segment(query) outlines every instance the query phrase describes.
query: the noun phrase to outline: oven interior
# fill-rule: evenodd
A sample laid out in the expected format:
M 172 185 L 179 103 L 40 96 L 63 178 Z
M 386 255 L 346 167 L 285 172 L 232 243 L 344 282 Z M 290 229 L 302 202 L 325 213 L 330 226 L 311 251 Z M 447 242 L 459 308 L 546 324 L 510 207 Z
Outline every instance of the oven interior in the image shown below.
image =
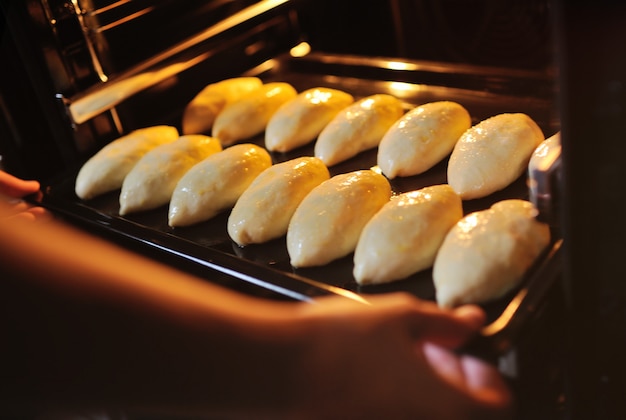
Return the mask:
M 173 230 L 164 225 L 163 209 L 122 219 L 118 214 L 115 194 L 88 203 L 80 202 L 73 193 L 73 181 L 80 164 L 107 143 L 132 129 L 158 124 L 179 126 L 183 108 L 206 84 L 238 75 L 257 75 L 265 81 L 287 81 L 300 90 L 321 85 L 346 90 L 358 97 L 385 92 L 398 96 L 407 108 L 435 100 L 458 100 L 469 109 L 474 123 L 500 112 L 526 112 L 538 122 L 547 137 L 561 130 L 575 138 L 571 116 L 564 111 L 562 64 L 581 59 L 578 53 L 556 51 L 570 27 L 559 20 L 579 10 L 552 1 L 424 0 L 373 1 L 363 8 L 358 1 L 218 0 L 164 0 L 156 3 L 140 0 L 12 0 L 2 4 L 0 103 L 0 167 L 18 175 L 44 180 L 44 198 L 37 201 L 70 221 L 128 247 L 237 290 L 272 299 L 306 301 L 328 293 L 339 293 L 351 299 L 370 293 L 406 291 L 431 300 L 434 292 L 430 272 L 419 273 L 404 281 L 377 288 L 358 288 L 351 278 L 350 261 L 345 259 L 319 269 L 295 271 L 287 264 L 283 241 L 245 249 L 234 247 L 225 234 L 223 215 L 197 229 Z M 576 281 L 564 266 L 563 238 L 569 237 L 573 216 L 562 217 L 569 199 L 567 185 L 553 199 L 553 244 L 528 274 L 522 286 L 504 299 L 486 307 L 491 323 L 467 350 L 497 363 L 520 395 L 520 418 L 559 417 L 569 413 L 566 381 L 578 378 L 565 370 L 572 357 L 566 353 L 567 329 L 563 326 L 567 306 L 580 297 Z M 423 176 L 397 181 L 392 187 L 399 192 L 445 182 L 445 161 Z M 528 181 L 524 176 L 510 187 L 486 200 L 463 204 L 466 212 L 485 207 L 502 198 L 529 198 Z M 366 153 L 332 170 L 336 173 L 373 166 L 376 154 Z M 564 146 L 564 177 L 573 177 L 571 166 L 581 152 Z M 312 152 L 305 147 L 292 154 L 273 155 L 276 162 Z M 262 145 L 262 136 L 252 140 Z M 554 30 L 563 27 L 565 35 Z

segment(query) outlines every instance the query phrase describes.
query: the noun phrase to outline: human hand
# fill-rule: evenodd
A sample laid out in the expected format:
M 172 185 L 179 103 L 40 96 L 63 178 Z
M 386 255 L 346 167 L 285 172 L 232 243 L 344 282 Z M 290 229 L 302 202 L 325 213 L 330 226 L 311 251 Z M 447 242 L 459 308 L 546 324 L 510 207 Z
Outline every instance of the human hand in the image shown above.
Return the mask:
M 17 217 L 28 219 L 37 220 L 48 217 L 46 210 L 41 207 L 32 206 L 20 199 L 24 196 L 38 192 L 40 188 L 39 182 L 32 180 L 31 181 L 23 180 L 0 170 L 0 218 Z
M 497 369 L 484 361 L 465 355 L 454 354 L 453 350 L 468 340 L 486 320 L 482 310 L 475 306 L 465 306 L 451 311 L 439 309 L 433 302 L 422 301 L 404 294 L 388 294 L 368 298 L 370 305 L 351 303 L 343 299 L 321 299 L 319 304 L 305 306 L 306 317 L 313 324 L 310 350 L 304 375 L 308 377 L 313 406 L 308 409 L 321 415 L 320 408 L 335 418 L 409 418 L 446 419 L 481 418 L 508 418 L 512 397 L 503 379 Z

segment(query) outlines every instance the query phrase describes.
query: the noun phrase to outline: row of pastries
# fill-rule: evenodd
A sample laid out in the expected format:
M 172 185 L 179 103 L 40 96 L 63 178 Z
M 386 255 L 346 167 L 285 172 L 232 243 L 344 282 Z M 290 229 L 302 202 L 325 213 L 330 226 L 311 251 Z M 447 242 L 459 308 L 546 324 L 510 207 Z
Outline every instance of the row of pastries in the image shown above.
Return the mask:
M 377 94 L 357 100 L 350 94 L 333 88 L 312 88 L 299 93 L 285 82 L 264 83 L 256 77 L 239 77 L 207 85 L 187 106 L 182 117 L 182 133 L 173 127 L 163 125 L 139 129 L 108 144 L 85 163 L 76 177 L 75 192 L 83 201 L 119 189 L 120 216 L 169 205 L 168 222 L 171 227 L 190 226 L 210 219 L 221 212 L 229 211 L 227 233 L 240 247 L 285 236 L 291 264 L 295 267 L 319 266 L 354 253 L 354 279 L 360 284 L 376 284 L 399 280 L 431 267 L 440 306 L 487 302 L 512 290 L 550 241 L 549 227 L 537 221 L 532 203 L 522 200 L 506 200 L 480 212 L 463 215 L 462 201 L 487 196 L 509 185 L 526 171 L 533 155 L 548 144 L 539 126 L 528 115 L 517 113 L 496 115 L 472 126 L 470 114 L 461 104 L 449 101 L 427 103 L 405 111 L 402 102 L 389 94 Z M 389 180 L 423 173 L 448 156 L 448 183 L 394 195 Z M 331 176 L 327 168 L 376 147 L 378 170 L 367 169 Z M 270 152 L 289 152 L 314 141 L 314 156 L 305 156 L 274 164 Z M 265 148 L 246 141 L 264 133 Z

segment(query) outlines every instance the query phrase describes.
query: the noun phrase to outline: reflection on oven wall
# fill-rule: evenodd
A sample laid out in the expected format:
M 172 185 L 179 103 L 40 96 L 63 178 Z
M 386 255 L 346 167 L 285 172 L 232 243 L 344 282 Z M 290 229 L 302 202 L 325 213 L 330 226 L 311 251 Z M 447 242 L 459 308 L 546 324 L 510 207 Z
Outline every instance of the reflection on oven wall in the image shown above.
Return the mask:
M 107 73 L 112 74 L 125 70 L 175 44 L 180 40 L 190 37 L 242 9 L 256 2 L 255 0 L 164 0 L 157 2 L 144 0 L 124 1 L 102 0 L 86 0 L 80 2 L 89 32 L 89 37 L 93 40 L 96 51 L 102 59 L 103 70 Z M 139 26 L 142 30 L 138 31 Z
M 121 134 L 135 128 L 158 123 L 170 123 L 174 115 L 207 83 L 241 73 L 290 48 L 298 42 L 295 15 L 288 0 L 253 1 L 249 0 L 117 1 L 105 0 L 6 0 L 0 5 L 1 19 L 7 35 L 1 46 L 3 78 L 0 82 L 0 91 L 3 92 L 0 153 L 4 167 L 21 176 L 45 179 L 90 154 Z M 116 83 L 134 80 L 146 80 L 145 75 L 159 75 L 141 88 L 141 93 L 102 109 L 85 119 L 75 120 L 69 107 L 81 99 Z M 162 70 L 179 68 L 182 62 L 184 70 L 177 73 Z M 25 103 L 20 97 L 35 98 L 35 102 Z
M 158 2 L 143 0 L 41 0 L 42 11 L 56 35 L 60 55 L 66 58 L 65 64 L 69 79 L 73 81 L 76 89 L 81 90 L 101 81 L 106 81 L 112 76 L 125 71 L 170 47 L 256 2 L 255 0 L 162 0 Z M 36 13 L 33 6 L 32 13 Z

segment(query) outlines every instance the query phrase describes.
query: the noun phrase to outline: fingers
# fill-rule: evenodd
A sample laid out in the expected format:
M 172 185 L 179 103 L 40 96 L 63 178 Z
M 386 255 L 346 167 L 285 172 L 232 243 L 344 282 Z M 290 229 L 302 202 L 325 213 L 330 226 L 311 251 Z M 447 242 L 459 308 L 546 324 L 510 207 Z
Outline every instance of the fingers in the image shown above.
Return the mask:
M 19 199 L 14 198 L 4 197 L 0 195 L 0 217 L 10 217 L 27 211 L 30 207 L 27 203 Z
M 481 401 L 485 404 L 502 409 L 509 407 L 512 399 L 509 389 L 500 373 L 492 366 L 474 357 L 463 355 L 460 359 L 460 364 L 462 368 L 467 388 Z
M 432 369 L 443 379 L 447 382 L 461 387 L 465 381 L 464 375 L 464 371 L 459 358 L 454 355 L 453 353 L 446 349 L 429 342 L 421 343 L 422 352 L 426 360 Z
M 431 343 L 422 343 L 422 353 L 429 366 L 440 378 L 463 396 L 461 400 L 465 400 L 474 410 L 485 412 L 482 418 L 508 418 L 512 400 L 511 393 L 500 373 L 495 367 L 479 359 L 465 355 L 459 356 L 444 348 Z
M 43 208 L 37 206 L 33 206 L 20 199 L 8 197 L 0 195 L 0 219 L 8 219 L 19 218 L 24 220 L 41 221 L 47 220 L 52 218 L 52 214 Z
M 39 207 L 33 207 L 19 198 L 38 192 L 40 188 L 39 182 L 35 181 L 26 181 L 18 178 L 3 171 L 0 171 L 0 217 L 7 218 L 14 218 L 16 217 L 27 220 L 40 220 L 50 218 L 50 213 Z
M 38 222 L 47 221 L 53 219 L 52 214 L 45 209 L 41 207 L 30 207 L 26 209 L 18 212 L 14 212 L 6 218 L 9 220 L 15 220 L 17 219 L 25 221 Z
M 40 185 L 38 181 L 30 180 L 23 180 L 18 178 L 3 171 L 0 171 L 0 193 L 12 197 L 17 198 L 37 192 L 40 188 Z
M 318 299 L 319 305 L 307 305 L 308 310 L 328 316 L 356 316 L 374 319 L 376 323 L 406 329 L 410 337 L 416 340 L 433 342 L 449 348 L 455 348 L 467 341 L 484 324 L 486 317 L 485 313 L 479 306 L 471 305 L 463 306 L 453 310 L 442 309 L 434 302 L 419 299 L 407 293 L 391 293 L 389 294 L 367 296 L 368 305 L 359 304 L 335 297 Z
M 461 345 L 477 332 L 480 327 L 485 324 L 486 316 L 484 312 L 480 307 L 473 305 L 466 305 L 453 310 L 442 310 L 436 304 L 428 305 L 424 304 L 420 304 L 416 311 L 411 327 L 413 336 L 420 341 L 429 341 L 449 348 L 453 348 Z

